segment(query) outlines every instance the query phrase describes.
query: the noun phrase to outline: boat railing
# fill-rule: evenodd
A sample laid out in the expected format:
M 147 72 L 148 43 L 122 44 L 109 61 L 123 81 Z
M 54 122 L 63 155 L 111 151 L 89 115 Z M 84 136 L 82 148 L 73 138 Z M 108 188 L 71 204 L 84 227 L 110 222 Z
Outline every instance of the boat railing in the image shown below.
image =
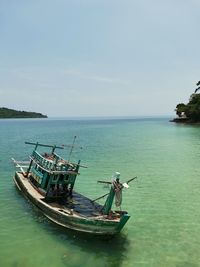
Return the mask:
M 58 155 L 54 154 L 54 160 L 50 159 L 48 159 L 44 157 L 36 151 L 34 150 L 32 153 L 31 157 L 45 169 L 51 171 L 66 171 L 71 170 L 71 166 L 67 164 L 67 162 L 60 157 Z
M 52 170 L 54 166 L 54 162 L 51 160 L 49 160 L 40 155 L 37 151 L 34 150 L 32 153 L 32 158 L 42 165 L 45 169 L 50 170 Z
M 72 170 L 74 167 L 74 165 L 68 161 L 67 161 L 54 152 L 55 153 L 53 153 L 56 164 L 55 169 L 59 171 L 63 171 Z

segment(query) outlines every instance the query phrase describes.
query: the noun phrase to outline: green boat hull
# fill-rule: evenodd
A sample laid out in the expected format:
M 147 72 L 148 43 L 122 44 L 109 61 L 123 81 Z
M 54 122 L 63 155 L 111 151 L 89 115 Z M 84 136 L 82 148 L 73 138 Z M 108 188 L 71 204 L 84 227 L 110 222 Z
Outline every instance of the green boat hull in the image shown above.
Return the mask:
M 83 214 L 76 212 L 69 208 L 62 209 L 61 207 L 55 207 L 50 204 L 46 202 L 44 196 L 34 188 L 27 178 L 20 172 L 16 172 L 14 177 L 14 181 L 19 190 L 37 207 L 39 208 L 46 217 L 56 224 L 76 231 L 88 233 L 98 235 L 115 235 L 119 233 L 122 229 L 130 217 L 126 212 L 120 214 L 116 217 L 111 217 L 107 215 L 93 215 L 87 216 Z

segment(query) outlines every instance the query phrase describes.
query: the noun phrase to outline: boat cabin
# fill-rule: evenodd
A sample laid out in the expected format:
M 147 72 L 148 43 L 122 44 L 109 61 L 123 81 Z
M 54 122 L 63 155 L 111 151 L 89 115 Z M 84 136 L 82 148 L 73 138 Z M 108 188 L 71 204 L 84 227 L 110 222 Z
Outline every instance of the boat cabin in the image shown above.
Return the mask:
M 30 157 L 31 159 L 29 167 L 26 175 L 35 188 L 48 200 L 70 196 L 72 195 L 72 191 L 75 183 L 76 177 L 79 173 L 78 173 L 80 162 L 80 160 L 77 164 L 67 161 L 55 153 L 54 150 L 49 154 L 46 153 L 42 155 L 35 148 Z

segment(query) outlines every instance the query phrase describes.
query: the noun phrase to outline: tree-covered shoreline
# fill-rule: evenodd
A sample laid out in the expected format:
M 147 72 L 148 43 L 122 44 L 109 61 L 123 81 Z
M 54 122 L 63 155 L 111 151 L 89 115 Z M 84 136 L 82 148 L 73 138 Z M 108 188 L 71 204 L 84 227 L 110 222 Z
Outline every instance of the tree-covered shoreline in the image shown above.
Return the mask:
M 0 107 L 0 119 L 13 118 L 47 118 L 47 115 L 43 115 L 42 113 L 33 112 L 23 111 L 16 110 L 3 107 Z
M 177 116 L 178 117 L 172 120 L 175 122 L 194 123 L 200 123 L 200 93 L 196 93 L 200 90 L 200 87 L 199 87 L 195 89 L 194 93 L 190 96 L 188 104 L 182 103 L 177 104 L 175 111 L 176 111 Z M 200 84 L 200 80 L 196 85 L 199 86 Z

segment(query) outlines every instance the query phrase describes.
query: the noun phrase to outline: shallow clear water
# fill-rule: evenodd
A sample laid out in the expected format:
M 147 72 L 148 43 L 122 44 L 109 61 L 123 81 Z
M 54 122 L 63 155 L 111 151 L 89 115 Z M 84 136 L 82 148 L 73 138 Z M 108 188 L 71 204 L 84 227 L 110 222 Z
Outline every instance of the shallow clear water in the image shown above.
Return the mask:
M 200 179 L 199 175 L 200 167 L 200 128 L 195 126 L 186 126 L 170 123 L 168 119 L 126 119 L 104 120 L 48 120 L 0 120 L 0 262 L 0 266 L 27 267 L 46 266 L 50 267 L 79 266 L 94 266 L 119 267 L 123 266 L 150 267 L 195 267 L 200 266 Z M 72 156 L 72 161 L 81 158 L 83 165 L 87 165 L 88 169 L 81 169 L 81 174 L 78 178 L 75 189 L 91 198 L 95 198 L 106 193 L 108 189 L 96 183 L 98 179 L 109 179 L 115 171 L 120 171 L 122 182 L 138 175 L 138 180 L 132 182 L 130 188 L 123 192 L 123 209 L 128 210 L 131 217 L 120 235 L 110 240 L 104 240 L 77 233 L 59 228 L 50 222 L 17 191 L 12 180 L 15 169 L 11 161 L 12 156 L 18 160 L 26 160 L 32 150 L 31 146 L 25 145 L 23 141 L 36 141 L 58 145 L 71 143 L 74 135 L 78 135 L 77 146 L 83 146 L 83 149 L 76 149 Z M 69 150 L 61 151 L 64 156 L 69 157 Z

